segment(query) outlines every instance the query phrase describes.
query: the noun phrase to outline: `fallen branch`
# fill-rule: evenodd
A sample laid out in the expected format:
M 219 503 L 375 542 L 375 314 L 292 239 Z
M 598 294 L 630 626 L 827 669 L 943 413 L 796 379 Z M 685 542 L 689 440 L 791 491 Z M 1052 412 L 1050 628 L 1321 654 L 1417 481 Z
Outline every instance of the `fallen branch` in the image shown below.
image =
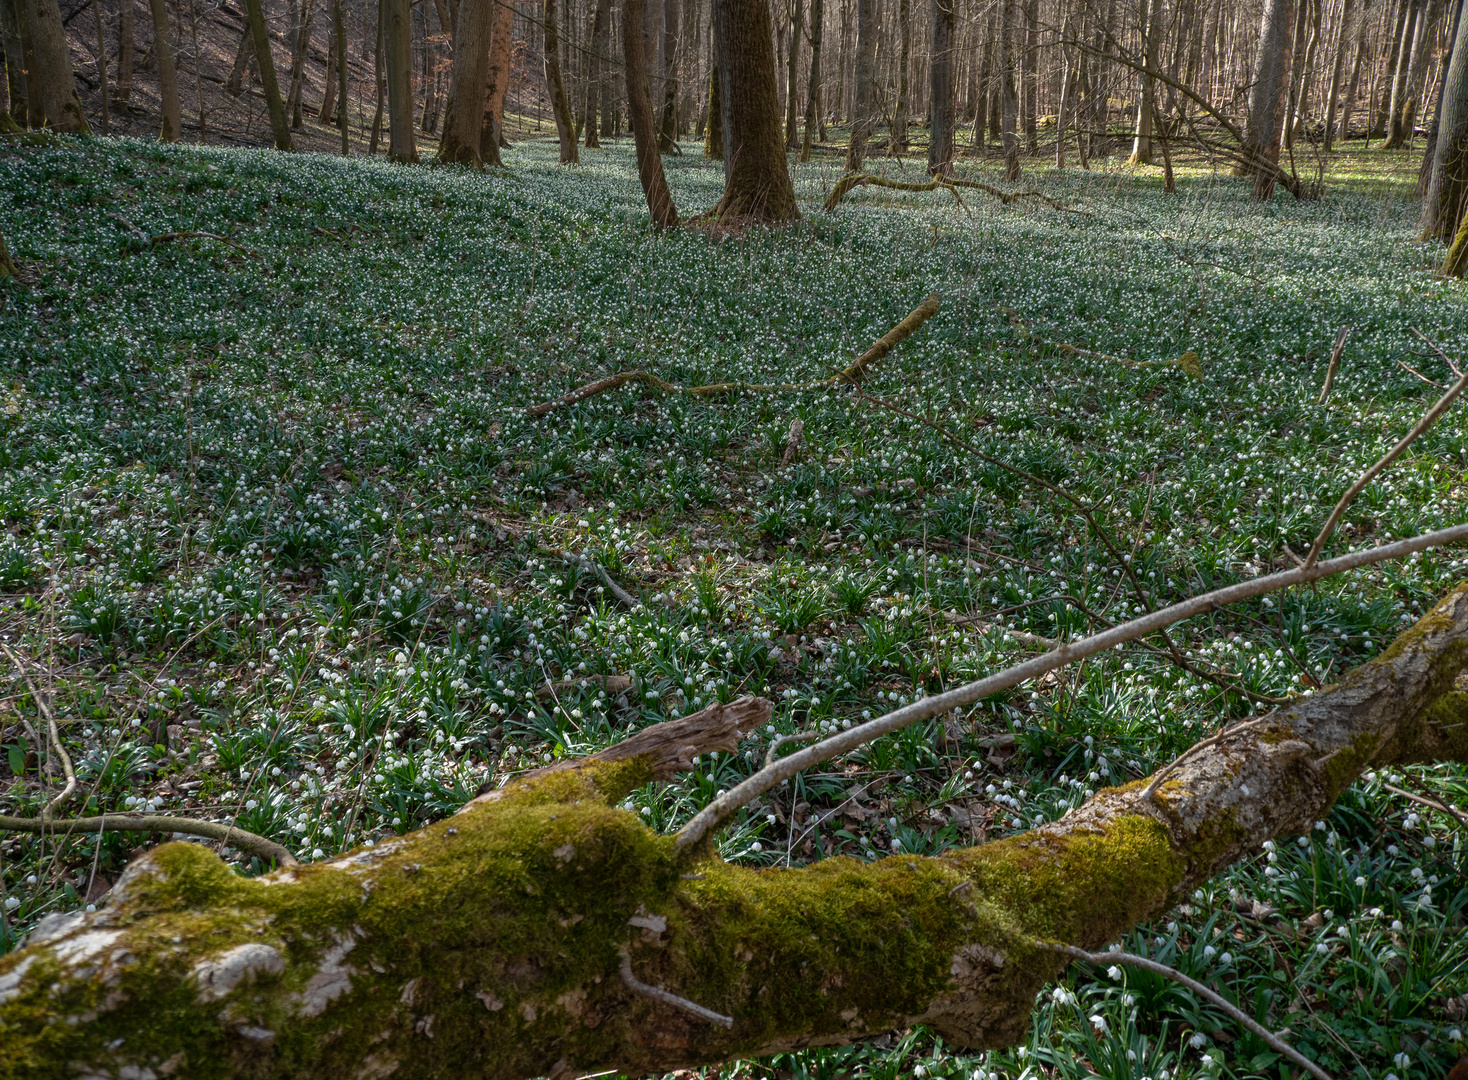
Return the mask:
M 1349 325 L 1343 325 L 1340 329 L 1328 363 L 1327 371 L 1323 386 L 1317 401 L 1317 405 L 1324 405 L 1330 395 L 1343 351 L 1350 329 Z
M 0 832 L 9 831 L 35 833 L 53 836 L 105 832 L 139 832 L 188 835 L 216 840 L 243 852 L 276 862 L 279 866 L 295 866 L 298 860 L 284 846 L 232 825 L 196 819 L 159 815 L 146 815 L 122 813 L 87 817 L 59 819 L 31 818 L 0 815 Z
M 870 367 L 885 357 L 938 311 L 941 303 L 938 293 L 932 293 L 898 324 L 844 369 L 823 379 L 786 384 L 722 383 L 688 387 L 675 385 L 645 371 L 637 370 L 621 372 L 583 385 L 559 397 L 526 408 L 526 417 L 537 418 L 561 408 L 628 384 L 641 384 L 668 394 L 707 397 L 733 393 L 801 391 L 841 385 L 859 384 Z
M 222 235 L 201 231 L 170 231 L 150 236 L 129 219 L 117 213 L 108 213 L 108 216 L 124 227 L 140 245 L 152 248 L 161 244 L 197 238 L 214 240 L 238 251 L 249 257 L 260 258 L 259 253 L 250 250 Z
M 41 812 L 40 821 L 49 821 L 56 810 L 71 798 L 77 787 L 77 779 L 71 759 L 63 745 L 53 711 L 30 677 L 23 662 L 4 642 L 0 640 L 0 649 L 11 662 L 30 691 L 37 708 L 46 724 L 50 745 L 62 768 L 65 783 L 62 791 L 46 803 Z
M 866 173 L 849 173 L 838 181 L 824 204 L 826 213 L 833 213 L 848 193 L 860 186 L 871 186 L 910 192 L 930 192 L 940 188 L 950 191 L 959 203 L 964 204 L 958 189 L 970 189 L 982 191 L 994 197 L 1006 206 L 1020 199 L 1034 198 L 1045 202 L 1056 210 L 1069 213 L 1084 214 L 1034 189 L 1018 192 L 1008 192 L 982 182 L 938 175 L 925 182 L 898 181 Z

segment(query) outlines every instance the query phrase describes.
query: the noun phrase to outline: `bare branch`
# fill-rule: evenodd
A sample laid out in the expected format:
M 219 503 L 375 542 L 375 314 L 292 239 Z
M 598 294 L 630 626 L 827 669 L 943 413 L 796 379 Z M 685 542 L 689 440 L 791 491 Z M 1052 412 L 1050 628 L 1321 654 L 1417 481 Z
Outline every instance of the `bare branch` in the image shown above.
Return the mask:
M 635 992 L 646 997 L 659 1001 L 726 1028 L 733 1028 L 733 1018 L 719 1013 L 660 988 L 639 981 L 631 971 L 630 956 L 625 947 L 620 952 L 621 961 L 620 972 L 623 983 Z
M 77 780 L 71 759 L 63 745 L 53 711 L 32 680 L 23 662 L 4 642 L 0 640 L 0 649 L 15 667 L 29 689 L 38 709 L 46 723 L 51 746 L 61 765 L 65 779 L 64 789 L 46 804 L 41 813 L 41 820 L 49 820 L 57 809 L 69 800 L 77 788 Z
M 281 845 L 235 826 L 217 822 L 163 815 L 105 814 L 99 816 L 63 819 L 29 818 L 0 815 L 0 831 L 11 831 L 37 833 L 54 836 L 107 831 L 174 833 L 216 840 L 244 852 L 277 862 L 281 866 L 292 866 L 298 863 L 290 851 Z

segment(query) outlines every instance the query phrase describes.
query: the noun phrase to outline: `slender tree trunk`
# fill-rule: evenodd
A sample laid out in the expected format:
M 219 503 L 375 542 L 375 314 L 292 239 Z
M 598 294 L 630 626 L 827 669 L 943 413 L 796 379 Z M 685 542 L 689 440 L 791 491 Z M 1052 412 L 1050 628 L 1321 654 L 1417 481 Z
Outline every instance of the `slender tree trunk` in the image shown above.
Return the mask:
M 1021 177 L 1017 126 L 1018 114 L 1018 99 L 1015 81 L 1018 66 L 1016 47 L 1019 36 L 1019 28 L 1017 24 L 1018 6 L 1017 0 L 1003 0 L 1000 21 L 1000 60 L 1001 136 L 1004 153 L 1006 181 L 1015 182 Z
M 1386 138 L 1388 119 L 1395 75 L 1399 62 L 1403 34 L 1414 0 L 1397 0 L 1390 36 L 1385 41 L 1384 59 L 1379 84 L 1379 93 L 1374 94 L 1375 110 L 1370 122 L 1368 138 Z
M 134 0 L 119 0 L 118 53 L 118 70 L 117 83 L 113 99 L 114 106 L 125 111 L 130 101 L 133 69 L 135 58 Z
M 1451 56 L 1443 82 L 1437 140 L 1434 149 L 1432 173 L 1423 203 L 1420 223 L 1421 237 L 1452 241 L 1468 206 L 1468 19 L 1459 15 Z
M 736 226 L 747 221 L 763 224 L 784 223 L 800 219 L 789 174 L 782 135 L 774 46 L 767 0 L 713 0 L 714 39 L 721 81 L 720 94 L 724 142 L 725 191 L 713 215 L 723 224 Z
M 543 0 L 542 14 L 543 24 L 543 46 L 545 78 L 559 141 L 561 164 L 577 164 L 579 160 L 575 127 L 561 71 L 558 26 L 557 0 Z
M 93 0 L 93 11 L 97 40 L 98 60 L 99 91 L 101 110 L 101 127 L 103 136 L 110 135 L 110 98 L 108 82 L 106 40 L 102 0 Z M 203 99 L 201 90 L 199 97 L 200 103 L 201 141 L 203 120 Z M 198 51 L 197 32 L 194 36 L 196 73 Z M 191 24 L 193 10 L 191 2 Z
M 282 151 L 293 151 L 294 147 L 283 102 L 280 96 L 263 8 L 262 0 L 244 0 L 247 16 L 255 44 L 256 59 L 269 115 L 276 148 Z
M 314 22 L 314 0 L 301 0 L 299 24 L 294 37 L 290 89 L 288 93 L 287 107 L 293 129 L 301 129 L 304 124 L 302 101 L 304 88 L 305 68 Z
M 230 73 L 225 83 L 225 89 L 231 96 L 238 97 L 243 91 L 244 78 L 255 55 L 255 44 L 252 30 L 248 23 L 242 32 Z M 123 0 L 122 7 L 129 7 L 127 0 Z
M 1399 147 L 1406 141 L 1402 123 L 1408 94 L 1408 85 L 1413 41 L 1422 12 L 1423 5 L 1419 0 L 1415 0 L 1410 5 L 1401 30 L 1401 35 L 1396 52 L 1397 59 L 1391 85 L 1387 119 L 1386 141 L 1383 149 L 1393 149 Z
M 1353 113 L 1359 90 L 1361 73 L 1369 53 L 1369 26 L 1368 11 L 1371 0 L 1361 0 L 1356 33 L 1355 53 L 1345 95 L 1340 107 L 1340 116 L 1336 136 L 1343 143 L 1348 137 L 1350 119 Z
M 875 66 L 877 0 L 856 0 L 856 31 L 853 97 L 851 117 L 851 132 L 846 163 L 847 172 L 860 171 L 865 157 L 867 145 L 875 119 Z
M 335 39 L 335 51 L 337 71 L 339 105 L 338 110 L 338 124 L 341 136 L 341 152 L 344 157 L 350 152 L 349 135 L 348 84 L 348 70 L 346 52 L 346 41 L 343 0 L 332 0 L 332 14 Z
M 418 159 L 414 131 L 415 110 L 412 89 L 412 43 L 411 8 L 408 0 L 382 0 L 383 53 L 388 106 L 388 157 L 391 162 L 416 163 Z
M 1295 0 L 1265 0 L 1256 55 L 1243 153 L 1244 159 L 1239 171 L 1255 178 L 1254 197 L 1267 200 L 1272 194 L 1274 179 L 1273 165 L 1277 165 L 1289 86 L 1291 50 L 1295 17 Z M 1261 168 L 1259 162 L 1267 162 L 1267 166 Z
M 721 79 L 719 70 L 716 63 L 710 68 L 710 82 L 708 98 L 708 109 L 704 153 L 705 158 L 713 160 L 723 160 L 724 154 L 723 126 L 722 122 Z
M 1301 0 L 1300 15 L 1301 34 L 1296 38 L 1296 55 L 1303 55 L 1302 61 L 1296 65 L 1298 71 L 1294 86 L 1285 134 L 1288 145 L 1293 148 L 1295 138 L 1303 134 L 1308 111 L 1315 66 L 1321 39 L 1321 0 Z
M 953 98 L 953 51 L 957 0 L 933 0 L 932 44 L 929 65 L 929 117 L 930 131 L 928 161 L 928 174 L 935 175 L 952 175 L 955 152 L 955 110 Z
M 666 181 L 658 145 L 658 135 L 652 111 L 648 82 L 646 52 L 643 31 L 643 0 L 624 0 L 622 11 L 623 52 L 629 122 L 633 133 L 639 176 L 654 225 L 662 229 L 677 227 L 678 214 Z
M 498 149 L 510 146 L 504 131 L 504 114 L 508 88 L 512 75 L 512 52 L 514 41 L 514 8 L 503 0 L 490 0 L 493 5 L 486 88 L 483 98 L 485 111 L 481 128 L 481 155 L 486 165 L 500 166 L 501 161 Z
M 786 107 L 785 144 L 787 148 L 794 149 L 799 147 L 797 127 L 797 91 L 798 81 L 800 44 L 803 18 L 803 0 L 791 0 L 792 4 L 791 20 L 792 20 L 786 72 Z
M 659 125 L 659 148 L 662 153 L 677 153 L 677 137 L 678 131 L 677 102 L 679 90 L 678 67 L 680 48 L 680 0 L 664 0 L 663 13 L 663 99 Z
M 1436 148 L 1447 88 L 1447 71 L 1443 70 L 1438 77 L 1438 92 L 1431 122 L 1424 144 L 1423 157 L 1420 165 L 1416 192 L 1419 198 L 1425 198 L 1430 186 L 1436 155 Z M 1453 0 L 1449 8 L 1450 14 L 1446 39 L 1449 54 L 1443 58 L 1444 70 L 1450 65 L 1452 51 L 1464 8 L 1464 0 Z M 1427 212 L 1424 203 L 1423 214 Z
M 1024 19 L 1023 36 L 1016 36 L 1016 44 L 1021 52 L 1018 65 L 1020 82 L 1017 88 L 1026 153 L 1031 154 L 1038 153 L 1038 94 L 1039 88 L 1038 65 L 1039 41 L 1038 0 L 1021 0 L 1020 11 Z
M 482 126 L 486 119 L 486 83 L 495 0 L 461 0 L 457 13 L 449 91 L 438 155 L 439 163 L 468 165 L 475 168 L 497 163 L 497 145 L 493 139 L 489 140 L 489 148 L 496 156 L 487 162 L 483 154 Z
M 337 54 L 335 32 L 334 30 L 328 41 L 327 54 L 327 63 L 322 102 L 317 112 L 318 121 L 324 124 L 329 124 L 335 107 L 337 88 L 336 82 Z
M 908 131 L 911 108 L 909 79 L 911 66 L 911 0 L 898 0 L 898 16 L 900 39 L 896 101 L 891 132 L 894 149 L 905 150 L 909 142 Z M 948 48 L 950 53 L 948 60 L 949 97 L 951 102 L 954 77 L 952 56 L 953 46 L 953 33 L 950 27 Z M 948 136 L 951 145 L 952 139 L 951 124 Z M 944 0 L 934 0 L 935 8 Z M 950 169 L 952 156 L 950 145 L 949 162 Z M 951 4 L 956 0 L 946 0 Z M 930 151 L 930 168 L 932 156 Z
M 1143 73 L 1140 80 L 1141 99 L 1137 115 L 1134 146 L 1129 163 L 1136 165 L 1149 165 L 1152 161 L 1152 130 L 1156 111 L 1154 78 Z M 1141 10 L 1142 24 L 1140 28 L 1144 41 L 1146 64 L 1152 70 L 1157 70 L 1162 32 L 1160 0 L 1151 0 Z
M 1345 71 L 1345 61 L 1347 54 L 1355 49 L 1353 38 L 1355 9 L 1355 0 L 1342 0 L 1338 40 L 1332 64 L 1332 70 L 1327 92 L 1324 139 L 1324 148 L 1327 153 L 1332 150 L 1338 116 L 1340 112 L 1339 99 L 1342 78 Z
M 384 26 L 386 19 L 386 0 L 377 0 L 376 15 L 377 13 L 374 55 L 374 72 L 375 106 L 369 141 L 368 156 L 374 156 L 379 145 L 387 91 L 386 84 Z
M 588 58 L 586 94 L 585 148 L 599 148 L 598 127 L 599 110 L 603 107 L 601 100 L 602 67 L 609 65 L 610 0 L 594 0 L 594 12 L 591 39 L 591 54 Z
M 821 54 L 824 16 L 824 0 L 811 0 L 811 12 L 810 33 L 811 55 L 804 128 L 802 138 L 800 162 L 809 162 L 811 155 L 812 133 L 818 126 L 824 131 L 822 112 L 823 104 L 821 97 Z
M 1062 66 L 1061 87 L 1056 119 L 1056 168 L 1065 168 L 1065 153 L 1066 127 L 1075 94 L 1076 68 L 1069 49 L 1062 43 L 1060 50 L 1060 59 Z M 1069 41 L 1072 36 L 1072 23 L 1068 14 L 1062 29 L 1062 41 Z
M 1418 116 L 1425 116 L 1424 99 L 1427 90 L 1426 83 L 1428 69 L 1435 52 L 1445 9 L 1444 0 L 1427 0 L 1424 15 L 1420 18 L 1408 78 L 1408 102 L 1403 119 L 1404 139 L 1410 143 L 1415 133 L 1414 119 Z
M 30 71 L 28 102 L 32 112 L 38 102 L 46 125 L 59 132 L 87 135 L 91 134 L 77 91 L 65 32 L 56 0 L 24 0 L 25 15 L 35 59 Z M 31 126 L 38 126 L 35 115 L 30 115 Z

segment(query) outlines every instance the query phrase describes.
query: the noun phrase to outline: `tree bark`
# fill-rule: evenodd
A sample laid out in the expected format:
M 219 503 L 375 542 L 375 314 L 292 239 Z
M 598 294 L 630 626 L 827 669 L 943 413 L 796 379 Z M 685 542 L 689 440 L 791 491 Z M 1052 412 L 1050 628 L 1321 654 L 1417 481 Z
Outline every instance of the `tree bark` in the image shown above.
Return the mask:
M 497 142 L 492 137 L 487 143 L 493 158 L 486 159 L 483 153 L 485 142 L 480 132 L 486 119 L 486 84 L 494 4 L 494 0 L 461 0 L 458 11 L 449 92 L 438 156 L 440 163 L 465 164 L 475 168 L 499 164 Z
M 898 15 L 900 42 L 898 59 L 897 92 L 891 124 L 891 137 L 895 149 L 906 150 L 909 143 L 908 131 L 911 106 L 910 70 L 911 66 L 911 0 L 898 0 Z M 951 107 L 955 75 L 953 53 L 955 45 L 953 28 L 950 24 L 945 45 L 949 101 Z M 935 36 L 937 32 L 937 21 L 942 17 L 936 13 L 943 0 L 935 0 Z M 936 52 L 929 63 L 936 63 Z M 951 144 L 952 135 L 950 122 L 949 140 Z M 951 163 L 951 148 L 948 157 Z M 932 159 L 930 150 L 930 168 Z
M 483 95 L 483 115 L 480 133 L 480 152 L 485 164 L 496 166 L 501 164 L 499 149 L 510 146 L 504 132 L 504 111 L 508 88 L 512 75 L 512 61 L 514 9 L 510 4 L 501 0 L 489 0 L 492 4 L 492 16 L 486 86 Z
M 332 0 L 332 14 L 335 37 L 339 106 L 338 111 L 338 125 L 341 136 L 341 152 L 344 157 L 349 155 L 350 148 L 349 139 L 348 82 L 344 15 L 342 5 L 343 0 Z
M 955 25 L 955 0 L 933 0 L 932 46 L 929 64 L 930 97 L 929 104 L 930 133 L 928 159 L 928 173 L 932 176 L 952 176 L 955 151 L 955 130 L 956 120 L 953 96 L 953 52 Z
M 247 17 L 254 40 L 257 63 L 269 115 L 276 148 L 282 151 L 293 151 L 294 147 L 274 68 L 267 27 L 263 10 L 262 0 L 244 0 Z
M 705 158 L 722 161 L 724 156 L 721 91 L 721 78 L 717 63 L 711 67 L 708 103 L 708 115 L 704 151 Z
M 659 123 L 659 148 L 662 153 L 677 153 L 678 120 L 677 115 L 677 100 L 679 88 L 678 71 L 678 60 L 680 48 L 679 0 L 664 0 L 663 15 L 663 100 Z
M 0 34 L 3 38 L 5 73 L 9 91 L 8 114 L 15 124 L 23 128 L 29 126 L 29 70 L 22 41 L 21 27 L 24 16 L 17 0 L 0 0 Z
M 1405 110 L 1412 49 L 1418 25 L 1423 14 L 1421 0 L 1415 0 L 1410 5 L 1402 26 L 1400 40 L 1397 46 L 1397 61 L 1391 82 L 1389 104 L 1387 114 L 1387 137 L 1383 149 L 1394 149 L 1405 143 L 1405 133 L 1403 129 L 1403 115 Z
M 595 5 L 591 38 L 591 54 L 588 58 L 586 95 L 585 148 L 599 148 L 598 127 L 598 116 L 601 105 L 602 66 L 609 63 L 610 0 L 594 0 Z
M 1024 136 L 1026 152 L 1034 155 L 1038 149 L 1038 45 L 1039 39 L 1038 0 L 1021 0 L 1018 11 L 1025 21 L 1022 36 L 1017 35 L 1015 41 L 1019 54 L 1017 67 L 1019 74 L 1018 96 L 1021 126 Z
M 327 47 L 327 68 L 325 77 L 322 102 L 317 111 L 317 119 L 324 124 L 329 124 L 336 104 L 337 84 L 337 46 L 334 28 Z
M 28 102 L 30 126 L 37 127 L 41 117 L 51 129 L 64 133 L 90 135 L 91 131 L 78 96 L 66 36 L 56 0 L 23 0 L 24 17 L 35 59 L 29 68 Z M 40 118 L 34 112 L 39 104 Z
M 821 98 L 821 54 L 824 7 L 823 0 L 811 0 L 810 44 L 811 55 L 804 128 L 802 136 L 800 162 L 808 162 L 811 156 L 812 134 L 819 124 L 823 127 L 821 112 L 823 105 Z
M 419 159 L 414 136 L 414 103 L 412 91 L 412 62 L 411 11 L 409 0 L 381 0 L 383 7 L 384 54 L 388 101 L 389 161 L 415 164 Z
M 1134 145 L 1129 164 L 1148 165 L 1152 163 L 1152 130 L 1156 110 L 1154 78 L 1144 73 L 1141 77 L 1141 91 L 1136 123 Z M 1145 49 L 1146 65 L 1149 69 L 1156 70 L 1158 66 L 1161 34 L 1160 17 L 1160 0 L 1151 0 L 1141 9 L 1144 17 L 1142 31 Z
M 629 123 L 633 133 L 639 176 L 654 225 L 659 228 L 672 228 L 677 226 L 679 219 L 663 170 L 648 86 L 647 63 L 643 32 L 643 0 L 624 0 L 622 15 L 623 49 Z
M 1015 81 L 1017 67 L 1016 50 L 1018 29 L 1016 22 L 1017 0 L 1004 0 L 1000 15 L 1000 93 L 1001 137 L 1004 154 L 1006 181 L 1015 182 L 1021 175 L 1018 153 L 1018 137 L 1017 128 L 1018 102 Z
M 855 0 L 856 14 L 854 72 L 851 111 L 851 131 L 846 162 L 847 172 L 860 172 L 864 161 L 867 145 L 875 120 L 875 68 L 877 0 Z
M 652 728 L 588 761 L 557 765 L 479 798 L 445 822 L 332 860 L 244 880 L 199 844 L 167 843 L 132 862 L 99 911 L 52 916 L 0 964 L 0 1012 L 9 1058 L 36 1075 L 184 1075 L 205 1067 L 220 1077 L 566 1077 L 607 1070 L 643 1074 L 856 1039 L 923 1022 L 956 1047 L 1010 1046 L 1026 1038 L 1037 991 L 1066 965 L 1047 943 L 1096 950 L 1171 907 L 1268 839 L 1307 830 L 1365 769 L 1468 758 L 1468 696 L 1451 688 L 1468 658 L 1468 586 L 1459 586 L 1385 652 L 1331 687 L 1256 720 L 1239 723 L 1175 761 L 1154 797 L 1142 783 L 1103 790 L 1059 820 L 1019 835 L 934 858 L 900 855 L 871 862 L 836 857 L 802 869 L 756 870 L 720 862 L 705 843 L 684 853 L 616 805 L 635 787 L 691 768 L 693 754 L 731 750 L 771 713 L 769 703 L 746 699 Z M 668 1004 L 669 995 L 715 1011 L 713 1022 Z
M 1266 161 L 1271 165 L 1278 164 L 1282 131 L 1288 91 L 1295 8 L 1295 0 L 1265 0 L 1253 73 L 1254 81 L 1250 96 L 1249 111 L 1239 172 L 1255 177 L 1254 198 L 1267 199 L 1273 194 L 1274 169 L 1258 167 L 1257 161 Z
M 1347 54 L 1354 51 L 1353 32 L 1355 28 L 1353 20 L 1355 0 L 1343 0 L 1341 9 L 1339 35 L 1332 66 L 1332 70 L 1327 92 L 1324 140 L 1324 148 L 1327 153 L 1332 151 L 1339 108 L 1339 95 Z
M 1354 108 L 1359 89 L 1361 72 L 1365 64 L 1369 49 L 1369 21 L 1366 14 L 1371 0 L 1362 0 L 1358 21 L 1357 38 L 1351 75 L 1348 81 L 1344 99 L 1340 107 L 1340 118 L 1336 135 L 1339 140 L 1343 142 L 1348 138 L 1349 124 Z
M 113 98 L 114 107 L 126 110 L 130 99 L 135 49 L 134 0 L 119 0 L 118 49 L 118 68 L 117 81 Z
M 314 0 L 301 0 L 298 23 L 293 34 L 292 67 L 286 105 L 292 128 L 299 131 L 304 125 L 302 102 L 305 74 L 305 64 L 309 49 L 314 20 Z
M 797 149 L 800 145 L 797 136 L 797 90 L 799 63 L 799 46 L 802 32 L 803 12 L 803 0 L 792 0 L 791 29 L 786 76 L 786 105 L 785 146 L 790 149 Z
M 1420 223 L 1421 237 L 1451 241 L 1464 214 L 1465 198 L 1468 194 L 1468 20 L 1459 16 L 1450 62 L 1444 79 L 1431 179 L 1423 203 Z
M 368 147 L 368 156 L 374 156 L 379 145 L 387 91 L 386 84 L 384 26 L 386 19 L 385 0 L 377 0 L 374 51 L 374 72 L 375 106 Z
M 543 20 L 543 46 L 545 75 L 559 141 L 561 164 L 579 163 L 576 132 L 561 72 L 556 0 L 543 0 L 542 16 Z
M 1425 198 L 1430 186 L 1436 155 L 1436 148 L 1447 88 L 1447 73 L 1444 69 L 1439 75 L 1437 81 L 1437 97 L 1423 150 L 1423 157 L 1420 163 L 1416 193 L 1419 198 Z M 1452 20 L 1448 23 L 1446 41 L 1449 52 L 1442 63 L 1445 70 L 1449 65 L 1464 7 L 1463 0 L 1454 0 L 1450 8 Z
M 774 46 L 767 0 L 714 0 L 713 15 L 715 47 L 721 80 L 720 95 L 724 146 L 725 192 L 713 215 L 720 223 L 733 226 L 745 223 L 778 224 L 800 219 L 789 174 L 781 127 Z

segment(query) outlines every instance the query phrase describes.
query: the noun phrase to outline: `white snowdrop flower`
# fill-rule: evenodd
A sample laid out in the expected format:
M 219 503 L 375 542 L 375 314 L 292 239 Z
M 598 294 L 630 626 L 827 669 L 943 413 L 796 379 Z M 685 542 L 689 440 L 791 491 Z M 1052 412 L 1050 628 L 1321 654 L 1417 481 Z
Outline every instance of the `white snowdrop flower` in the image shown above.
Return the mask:
M 324 858 L 325 853 L 322 848 L 316 847 L 311 854 L 311 858 L 316 859 Z
M 1447 1036 L 1448 1040 L 1453 1042 L 1457 1042 L 1463 1039 L 1462 1031 L 1458 1028 L 1455 1027 L 1448 1030 Z
M 925 1076 L 927 1071 L 925 1066 L 920 1063 L 913 1066 L 913 1075 L 919 1077 Z
M 1098 1032 L 1099 1034 L 1106 1035 L 1109 1031 L 1109 1027 L 1104 1016 L 1099 1013 L 1089 1015 L 1088 1020 Z
M 1200 1049 L 1207 1044 L 1208 1040 L 1206 1035 L 1201 1032 L 1194 1032 L 1189 1041 L 1192 1047 L 1196 1049 Z
M 1383 1080 L 1398 1080 L 1396 1074 L 1388 1072 L 1384 1077 Z
M 763 851 L 763 844 L 759 841 L 754 841 L 751 845 L 752 851 L 759 852 Z
M 7 911 L 13 910 L 19 906 L 21 902 L 17 897 L 11 896 L 5 899 L 4 906 Z
M 1216 953 L 1216 949 L 1210 945 L 1206 945 L 1203 950 L 1203 955 L 1205 959 L 1211 959 Z
M 1297 839 L 1297 845 L 1303 849 L 1309 847 L 1309 840 L 1307 836 L 1302 836 Z
M 1365 887 L 1367 883 L 1366 877 L 1358 875 L 1354 880 L 1354 884 L 1358 887 Z
M 1316 952 L 1323 955 L 1329 952 L 1329 946 L 1324 942 L 1319 942 L 1315 948 Z
M 1119 967 L 1115 965 L 1108 966 L 1107 973 L 1108 977 L 1114 980 L 1118 980 L 1122 978 L 1122 973 Z
M 1392 931 L 1398 933 L 1403 932 L 1404 928 L 1403 923 L 1399 920 L 1393 920 L 1391 927 Z
M 1404 1070 L 1410 1067 L 1411 1063 L 1411 1056 L 1405 1052 L 1398 1052 L 1393 1057 L 1393 1062 L 1396 1067 Z

